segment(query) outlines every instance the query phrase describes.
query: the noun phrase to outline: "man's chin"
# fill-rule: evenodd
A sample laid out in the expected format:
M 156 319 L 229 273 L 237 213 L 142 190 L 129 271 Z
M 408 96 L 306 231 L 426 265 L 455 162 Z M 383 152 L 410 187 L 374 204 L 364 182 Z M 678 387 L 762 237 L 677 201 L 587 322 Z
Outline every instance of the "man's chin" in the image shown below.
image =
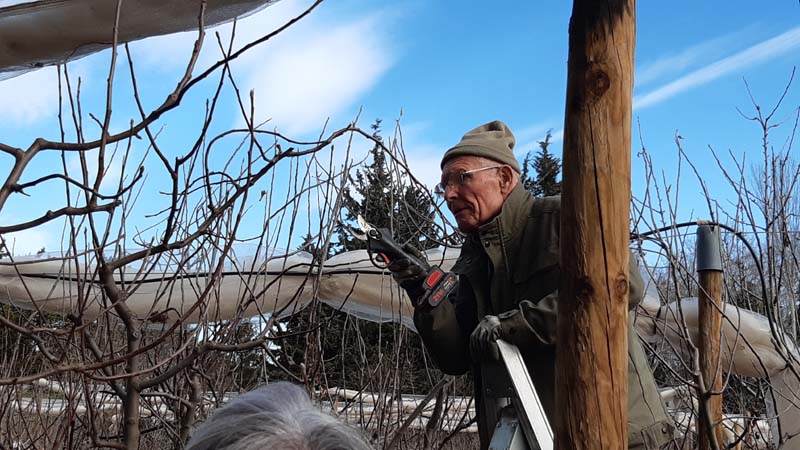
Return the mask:
M 456 220 L 458 227 L 459 231 L 463 233 L 469 233 L 473 232 L 478 229 L 478 225 L 474 221 L 466 220 L 460 220 Z

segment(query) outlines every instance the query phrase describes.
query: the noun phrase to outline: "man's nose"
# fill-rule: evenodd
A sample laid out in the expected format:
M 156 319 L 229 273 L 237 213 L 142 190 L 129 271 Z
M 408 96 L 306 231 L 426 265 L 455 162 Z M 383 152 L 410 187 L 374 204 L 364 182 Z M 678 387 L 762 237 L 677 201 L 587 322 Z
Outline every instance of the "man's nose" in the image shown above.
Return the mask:
M 448 183 L 444 188 L 444 199 L 447 201 L 455 200 L 458 196 L 459 186 L 455 183 Z

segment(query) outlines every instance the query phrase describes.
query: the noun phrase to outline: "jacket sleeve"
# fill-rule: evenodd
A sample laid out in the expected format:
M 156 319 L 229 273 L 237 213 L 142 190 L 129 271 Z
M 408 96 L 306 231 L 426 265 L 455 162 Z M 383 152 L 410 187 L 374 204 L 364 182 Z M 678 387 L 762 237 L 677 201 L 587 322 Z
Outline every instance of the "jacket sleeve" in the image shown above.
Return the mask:
M 435 307 L 431 307 L 425 303 L 415 308 L 414 315 L 414 322 L 426 348 L 437 367 L 443 372 L 450 375 L 460 375 L 467 372 L 471 367 L 471 359 L 469 351 L 469 334 L 474 326 L 468 330 L 464 331 L 470 321 L 465 315 L 469 314 L 468 308 L 458 304 L 456 290 L 448 298 Z
M 634 254 L 631 252 L 629 263 L 629 287 L 628 310 L 630 311 L 634 310 L 637 305 L 640 304 L 644 296 L 644 282 L 637 264 Z
M 557 329 L 557 305 L 560 293 L 556 290 L 536 302 L 525 300 L 519 301 L 519 307 L 501 314 L 498 317 L 501 323 L 501 336 L 518 346 L 545 345 L 554 345 L 556 341 Z M 629 311 L 641 302 L 643 295 L 643 281 L 634 257 L 631 255 L 629 265 L 629 292 L 628 307 Z

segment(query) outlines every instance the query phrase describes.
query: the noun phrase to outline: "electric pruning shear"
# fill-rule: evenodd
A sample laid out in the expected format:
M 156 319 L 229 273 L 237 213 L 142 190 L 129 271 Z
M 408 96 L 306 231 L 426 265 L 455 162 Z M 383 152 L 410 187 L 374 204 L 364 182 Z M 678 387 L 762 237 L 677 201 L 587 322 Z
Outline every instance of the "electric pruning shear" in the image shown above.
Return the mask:
M 360 230 L 344 225 L 354 237 L 367 243 L 367 249 L 371 261 L 376 267 L 384 269 L 396 260 L 407 259 L 411 264 L 420 268 L 426 274 L 422 284 L 424 293 L 418 301 L 417 305 L 427 302 L 431 307 L 435 307 L 454 290 L 458 283 L 457 274 L 443 271 L 438 265 L 430 265 L 421 254 L 414 255 L 396 241 L 389 230 L 385 228 L 378 228 L 368 222 L 359 214 L 356 219 Z

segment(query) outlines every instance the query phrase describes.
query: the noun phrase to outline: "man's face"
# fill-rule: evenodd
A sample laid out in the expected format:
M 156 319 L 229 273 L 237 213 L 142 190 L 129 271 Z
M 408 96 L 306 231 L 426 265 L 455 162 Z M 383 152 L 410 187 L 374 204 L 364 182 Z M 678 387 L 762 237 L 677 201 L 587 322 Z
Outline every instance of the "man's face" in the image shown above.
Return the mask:
M 459 174 L 465 172 L 486 167 L 501 166 L 501 163 L 492 162 L 482 158 L 471 156 L 460 156 L 450 160 L 443 166 L 441 181 L 445 189 L 444 197 L 448 207 L 454 215 L 459 228 L 462 232 L 469 233 L 477 230 L 479 226 L 488 222 L 500 213 L 507 194 L 502 187 L 502 180 L 498 169 L 483 170 L 465 175 L 463 184 Z

